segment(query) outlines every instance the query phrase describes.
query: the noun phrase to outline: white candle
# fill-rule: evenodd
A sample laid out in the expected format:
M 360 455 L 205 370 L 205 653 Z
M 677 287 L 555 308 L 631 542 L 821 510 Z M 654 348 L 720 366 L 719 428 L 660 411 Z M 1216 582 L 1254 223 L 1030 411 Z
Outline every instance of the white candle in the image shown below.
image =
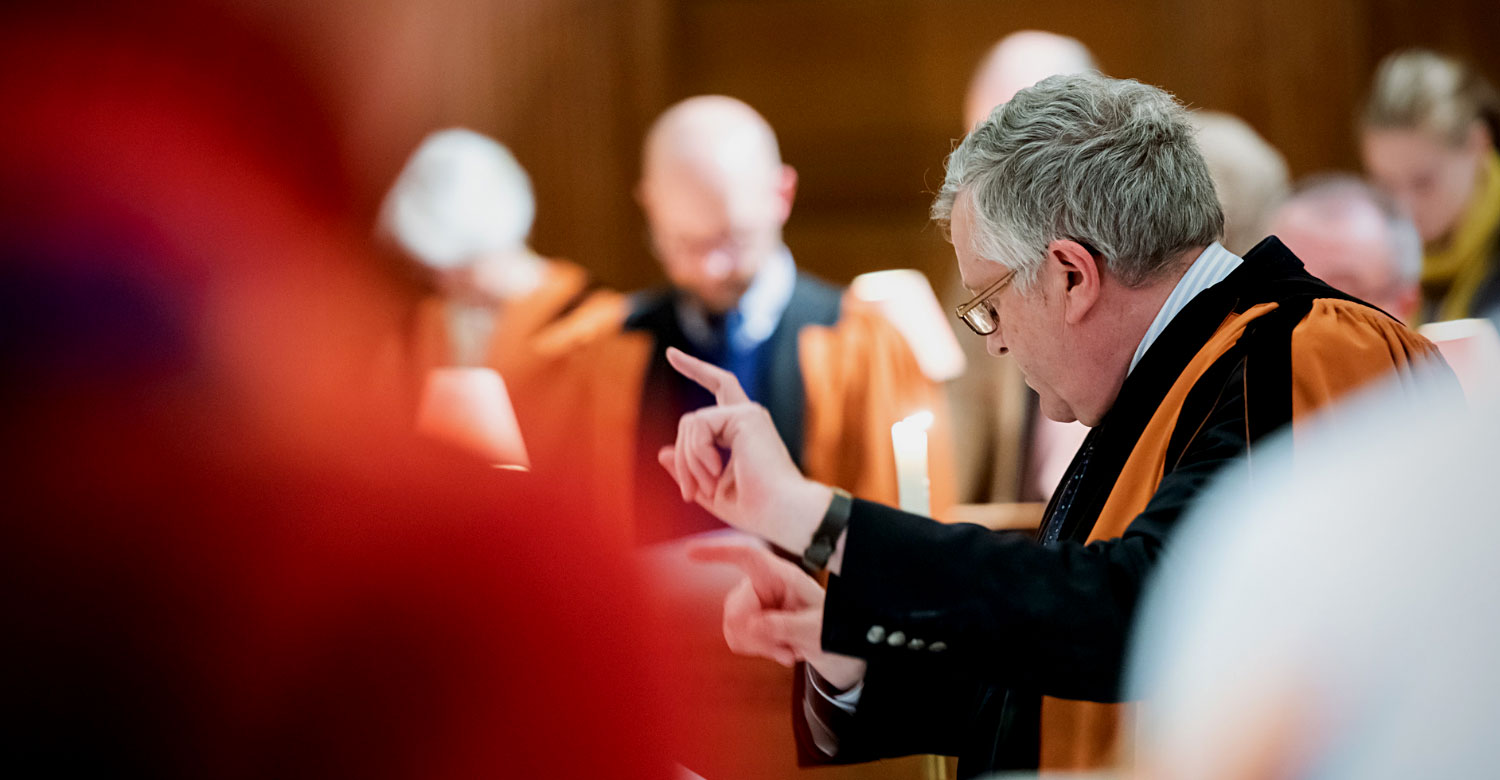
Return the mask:
M 928 463 L 928 439 L 927 432 L 933 422 L 932 412 L 922 411 L 892 425 L 892 438 L 897 470 L 899 503 L 902 511 L 927 516 L 931 515 Z

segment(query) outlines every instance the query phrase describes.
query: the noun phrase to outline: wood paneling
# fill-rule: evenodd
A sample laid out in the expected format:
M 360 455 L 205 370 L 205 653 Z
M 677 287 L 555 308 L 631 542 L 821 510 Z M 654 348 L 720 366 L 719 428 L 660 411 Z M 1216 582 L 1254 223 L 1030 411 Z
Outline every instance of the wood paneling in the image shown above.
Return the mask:
M 777 129 L 786 159 L 801 173 L 798 204 L 787 230 L 788 241 L 804 265 L 837 281 L 874 267 L 911 266 L 944 275 L 951 259 L 939 236 L 924 227 L 926 206 L 941 177 L 943 158 L 960 132 L 961 100 L 972 66 L 991 43 L 1016 29 L 1043 28 L 1074 35 L 1091 45 L 1106 72 L 1165 86 L 1193 106 L 1229 111 L 1245 118 L 1286 154 L 1295 174 L 1357 166 L 1351 118 L 1376 60 L 1398 45 L 1433 45 L 1473 59 L 1500 73 L 1500 54 L 1488 45 L 1498 32 L 1488 3 L 1471 0 L 1410 0 L 1230 3 L 1172 0 L 1130 3 L 1091 3 L 1074 0 L 666 0 L 611 2 L 525 0 L 517 5 L 526 32 L 505 37 L 518 47 L 497 72 L 496 105 L 481 124 L 514 145 L 536 178 L 541 208 L 535 242 L 544 251 L 576 258 L 613 285 L 636 286 L 660 279 L 644 245 L 642 223 L 630 197 L 640 136 L 655 113 L 681 97 L 706 92 L 730 93 L 758 107 Z

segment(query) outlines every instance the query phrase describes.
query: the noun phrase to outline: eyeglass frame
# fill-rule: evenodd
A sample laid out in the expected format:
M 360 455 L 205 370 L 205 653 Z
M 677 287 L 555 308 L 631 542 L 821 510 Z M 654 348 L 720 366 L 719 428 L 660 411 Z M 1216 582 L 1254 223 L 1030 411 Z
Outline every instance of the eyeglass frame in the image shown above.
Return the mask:
M 994 326 L 987 330 L 983 330 L 968 318 L 969 313 L 982 304 L 987 303 L 990 298 L 1000 293 L 1015 278 L 1016 272 L 1014 269 L 979 293 L 969 301 L 955 308 L 956 317 L 978 336 L 987 336 L 998 330 L 998 311 L 991 318 L 994 322 Z
M 969 301 L 955 308 L 956 317 L 978 336 L 988 336 L 998 330 L 998 310 L 993 312 L 994 326 L 987 330 L 982 330 L 969 319 L 967 315 L 981 304 L 998 294 L 1013 280 L 1017 272 L 1013 268 L 1011 271 L 982 291 Z M 1097 258 L 1100 254 L 1090 243 L 1074 240 L 1092 256 Z

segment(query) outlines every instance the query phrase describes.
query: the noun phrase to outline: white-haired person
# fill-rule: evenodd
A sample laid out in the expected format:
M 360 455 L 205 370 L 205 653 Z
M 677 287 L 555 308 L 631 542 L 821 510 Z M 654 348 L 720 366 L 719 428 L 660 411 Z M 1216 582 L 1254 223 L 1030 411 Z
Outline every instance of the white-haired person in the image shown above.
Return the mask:
M 1486 316 L 1500 303 L 1500 168 L 1500 99 L 1491 83 L 1468 64 L 1427 50 L 1410 50 L 1392 54 L 1380 63 L 1360 118 L 1362 156 L 1366 170 L 1377 185 L 1392 195 L 1411 214 L 1425 247 L 1422 275 L 1422 320 L 1433 321 Z
M 1317 174 L 1299 181 L 1293 193 L 1270 216 L 1268 229 L 1302 260 L 1308 272 L 1340 290 L 1376 306 L 1405 322 L 1412 322 L 1419 306 L 1422 245 L 1414 223 L 1393 199 L 1353 174 Z
M 577 445 L 569 435 L 576 389 L 585 379 L 573 350 L 586 339 L 620 321 L 624 311 L 623 296 L 594 287 L 585 269 L 568 261 L 541 257 L 527 245 L 536 210 L 530 179 L 510 151 L 496 140 L 471 130 L 454 127 L 432 133 L 423 140 L 399 174 L 383 202 L 378 231 L 426 276 L 435 293 L 420 304 L 414 319 L 409 355 L 412 377 L 423 382 L 433 368 L 490 368 L 503 377 L 532 468 L 565 471 Z M 491 411 L 464 411 L 458 434 L 443 434 L 461 444 L 477 439 L 479 451 L 499 457 L 517 445 L 483 442 Z M 419 415 L 431 413 L 425 403 Z M 445 432 L 452 423 L 437 424 Z M 431 385 L 424 401 L 432 400 Z
M 794 716 L 805 761 L 844 763 L 912 753 L 957 754 L 963 778 L 1001 769 L 1101 766 L 1110 763 L 1125 647 L 1142 588 L 1171 544 L 1175 523 L 1211 476 L 1249 452 L 1253 462 L 1257 441 L 1378 378 L 1428 363 L 1435 348 L 1396 320 L 1317 281 L 1279 241 L 1267 240 L 1243 258 L 1222 247 L 1223 215 L 1186 111 L 1168 93 L 1135 81 L 1077 75 L 1052 77 L 1019 92 L 967 136 L 951 156 L 932 214 L 951 231 L 960 271 L 974 298 L 958 310 L 962 322 L 986 340 L 991 354 L 1015 360 L 1051 420 L 1079 420 L 1092 428 L 1046 512 L 1037 538 L 964 524 L 947 525 L 849 496 L 798 472 L 761 407 L 747 400 L 730 373 L 674 352 L 673 365 L 717 394 L 718 405 L 685 416 L 675 445 L 658 454 L 687 496 L 727 522 L 787 550 L 803 550 L 804 566 L 830 573 L 826 593 L 801 569 L 756 548 L 703 546 L 697 557 L 738 564 L 747 580 L 725 603 L 725 633 L 732 650 L 803 665 Z M 1048 745 L 1055 737 L 1071 741 L 1064 751 Z

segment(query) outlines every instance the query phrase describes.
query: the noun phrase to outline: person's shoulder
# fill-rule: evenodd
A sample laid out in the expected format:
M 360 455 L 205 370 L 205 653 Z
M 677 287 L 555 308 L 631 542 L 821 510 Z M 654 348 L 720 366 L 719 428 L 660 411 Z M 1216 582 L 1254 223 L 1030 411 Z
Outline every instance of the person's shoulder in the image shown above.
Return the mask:
M 563 314 L 537 334 L 534 343 L 535 350 L 542 357 L 557 356 L 620 334 L 625 329 L 631 313 L 631 296 L 605 288 L 581 290 L 575 303 Z
M 625 314 L 622 327 L 628 331 L 647 331 L 656 332 L 675 315 L 674 308 L 675 295 L 671 288 L 662 287 L 635 291 L 624 296 Z
M 834 325 L 840 321 L 843 313 L 843 306 L 846 290 L 800 269 L 799 268 L 788 307 L 788 312 L 798 319 L 808 324 Z

